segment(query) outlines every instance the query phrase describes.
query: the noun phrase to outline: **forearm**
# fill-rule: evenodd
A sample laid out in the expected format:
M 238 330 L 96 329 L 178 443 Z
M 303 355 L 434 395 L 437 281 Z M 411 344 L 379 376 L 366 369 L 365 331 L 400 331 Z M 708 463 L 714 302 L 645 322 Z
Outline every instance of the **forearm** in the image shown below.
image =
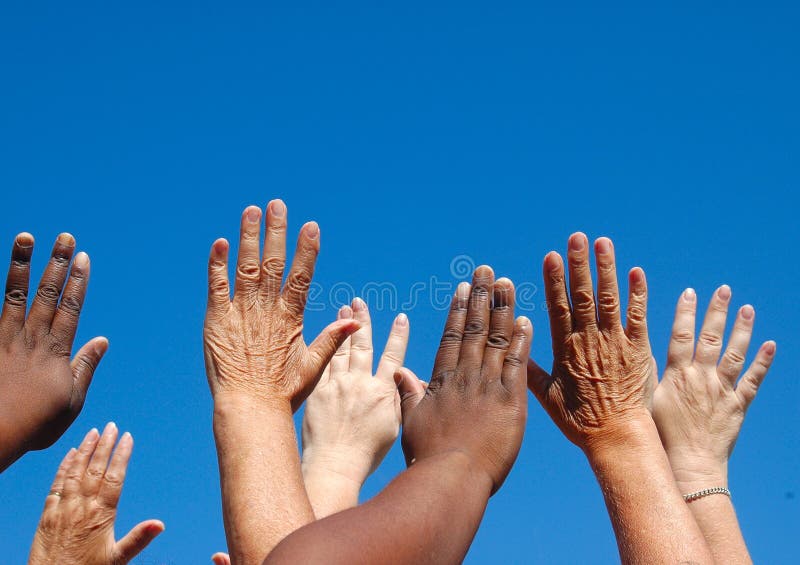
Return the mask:
M 294 530 L 314 520 L 314 515 L 303 484 L 291 407 L 287 405 L 264 406 L 263 402 L 239 398 L 221 398 L 215 399 L 214 426 L 220 472 L 225 530 L 232 562 L 237 564 L 261 563 L 275 545 Z
M 13 429 L 12 426 L 6 426 L 4 425 L 0 427 L 0 474 L 4 471 L 27 452 L 25 448 L 25 443 Z
M 491 492 L 492 484 L 488 476 L 476 470 L 464 453 L 453 452 L 420 461 L 402 473 L 379 494 L 364 504 L 317 521 L 298 530 L 282 541 L 269 557 L 266 563 L 351 563 L 355 562 L 378 563 L 384 562 L 407 563 L 446 563 L 459 562 L 463 559 L 476 532 Z
M 752 563 L 745 541 L 742 534 L 731 498 L 723 494 L 712 494 L 687 503 L 717 563 L 744 564 Z M 709 463 L 700 465 L 704 470 L 695 469 L 698 459 L 692 456 L 690 464 L 683 465 L 680 458 L 670 455 L 670 460 L 679 490 L 683 495 L 715 487 L 728 487 L 726 465 L 721 465 Z
M 316 459 L 309 460 L 305 452 L 302 461 L 302 471 L 306 490 L 316 518 L 320 519 L 358 505 L 359 494 L 362 482 L 355 480 L 335 464 L 327 465 Z
M 590 446 L 585 450 L 600 485 L 617 539 L 622 563 L 712 563 L 713 559 L 708 546 L 692 514 L 683 500 L 677 486 L 654 424 L 643 419 L 626 423 L 619 442 L 603 441 Z

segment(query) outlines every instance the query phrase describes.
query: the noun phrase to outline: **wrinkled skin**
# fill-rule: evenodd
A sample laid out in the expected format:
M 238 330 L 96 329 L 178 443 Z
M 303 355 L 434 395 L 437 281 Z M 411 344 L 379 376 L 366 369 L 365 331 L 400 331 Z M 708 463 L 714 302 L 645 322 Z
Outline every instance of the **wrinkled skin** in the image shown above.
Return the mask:
M 577 233 L 570 236 L 568 253 L 569 273 L 569 298 L 563 261 L 554 251 L 544 258 L 545 289 L 551 328 L 554 360 L 552 373 L 548 374 L 531 360 L 528 365 L 529 386 L 548 413 L 568 439 L 585 450 L 595 441 L 609 436 L 608 431 L 625 425 L 626 421 L 646 415 L 657 377 L 647 332 L 646 317 L 647 289 L 643 271 L 636 267 L 629 274 L 629 296 L 625 328 L 620 319 L 620 303 L 613 246 L 608 238 L 599 238 L 595 247 L 598 274 L 597 299 L 594 294 L 589 261 L 588 240 L 584 234 Z
M 776 347 L 772 340 L 762 344 L 753 362 L 740 378 L 751 338 L 755 316 L 753 307 L 747 304 L 739 310 L 724 355 L 722 351 L 723 338 L 731 294 L 730 287 L 722 286 L 713 294 L 700 333 L 695 341 L 696 293 L 688 288 L 678 301 L 668 352 L 668 360 L 662 379 L 655 392 L 653 402 L 653 417 L 678 482 L 706 481 L 710 485 L 723 486 L 727 485 L 727 462 L 732 452 L 747 410 L 773 361 Z
M 258 207 L 247 207 L 242 217 L 234 296 L 231 301 L 228 277 L 228 242 L 221 238 L 213 244 L 209 261 L 209 296 L 204 328 L 204 348 L 208 381 L 215 400 L 221 395 L 241 395 L 270 402 L 290 402 L 293 410 L 297 409 L 314 387 L 328 361 L 338 347 L 358 326 L 354 320 L 341 320 L 329 325 L 309 347 L 303 340 L 303 314 L 319 248 L 319 228 L 315 222 L 306 223 L 301 229 L 293 262 L 284 285 L 282 281 L 286 259 L 286 207 L 279 199 L 268 205 L 263 259 L 260 255 L 259 237 L 262 212 Z
M 123 434 L 112 457 L 112 452 L 118 433 L 115 424 L 109 423 L 101 436 L 94 429 L 89 432 L 77 450 L 71 448 L 59 467 L 35 535 L 28 565 L 43 565 L 57 563 L 64 565 L 122 565 L 128 563 L 165 529 L 163 523 L 157 520 L 149 520 L 139 523 L 122 540 L 116 541 L 114 527 L 118 505 L 133 444 L 130 434 Z
M 79 252 L 69 269 L 76 242 L 70 234 L 59 235 L 27 316 L 26 311 L 29 287 L 30 265 L 34 242 L 31 234 L 23 233 L 16 237 L 13 247 L 0 326 L 0 470 L 4 469 L 27 451 L 48 448 L 59 438 L 80 413 L 95 370 L 108 346 L 107 340 L 101 337 L 93 339 L 83 346 L 71 361 L 70 356 L 86 291 L 90 268 L 88 255 Z
M 402 313 L 395 320 L 376 372 L 373 377 L 373 351 L 371 318 L 366 304 L 358 298 L 353 301 L 352 308 L 346 306 L 339 310 L 339 319 L 355 318 L 362 326 L 338 349 L 306 403 L 302 429 L 304 471 L 311 466 L 321 466 L 331 472 L 339 474 L 359 485 L 375 470 L 388 452 L 398 435 L 400 424 L 400 401 L 393 375 L 403 364 L 409 333 L 408 318 Z
M 524 317 L 514 320 L 514 286 L 508 279 L 495 280 L 491 269 L 484 266 L 476 269 L 471 287 L 466 282 L 460 285 L 453 300 L 430 381 L 426 388 L 408 369 L 401 369 L 396 377 L 401 395 L 403 426 L 402 442 L 407 464 L 412 465 L 424 459 L 451 452 L 462 452 L 487 478 L 492 494 L 502 485 L 516 458 L 522 441 L 527 413 L 527 397 L 525 385 L 525 363 L 531 343 L 532 329 L 529 321 Z

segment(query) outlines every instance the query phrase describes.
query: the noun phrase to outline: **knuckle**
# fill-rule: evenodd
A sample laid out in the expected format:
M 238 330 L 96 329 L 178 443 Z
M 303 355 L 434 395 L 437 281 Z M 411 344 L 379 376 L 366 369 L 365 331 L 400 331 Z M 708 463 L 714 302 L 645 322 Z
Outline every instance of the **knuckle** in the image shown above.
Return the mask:
M 694 334 L 691 330 L 685 329 L 680 329 L 672 332 L 672 336 L 671 337 L 672 341 L 682 344 L 690 344 L 694 342 Z
M 82 302 L 80 298 L 76 296 L 72 295 L 65 295 L 62 299 L 60 305 L 61 311 L 65 313 L 74 317 L 77 317 L 81 310 L 82 306 Z
M 56 303 L 61 292 L 61 289 L 53 283 L 48 281 L 41 284 L 37 290 L 37 298 L 46 303 L 47 304 L 52 304 Z
M 637 304 L 631 304 L 628 308 L 626 316 L 627 320 L 631 321 L 635 323 L 644 323 L 646 320 L 646 310 L 641 305 Z
M 722 341 L 721 336 L 715 333 L 710 331 L 705 330 L 700 333 L 698 340 L 700 343 L 708 347 L 721 347 Z
M 511 353 L 504 358 L 504 364 L 512 368 L 520 368 L 527 365 L 527 359 L 523 359 L 519 354 L 515 353 Z
M 576 308 L 588 305 L 593 307 L 594 301 L 594 296 L 592 291 L 588 289 L 579 289 L 572 292 L 573 303 Z
M 481 336 L 485 336 L 488 330 L 487 326 L 484 320 L 478 319 L 473 319 L 466 322 L 464 330 L 464 337 L 467 338 Z
M 258 264 L 253 262 L 242 262 L 237 267 L 237 277 L 243 280 L 258 280 L 260 272 L 260 268 Z
M 5 302 L 13 306 L 25 306 L 27 303 L 27 290 L 22 288 L 14 288 L 12 289 L 7 289 L 5 295 Z
M 209 289 L 213 294 L 224 295 L 229 293 L 229 285 L 227 279 L 222 277 L 212 279 L 209 284 Z
M 281 258 L 275 257 L 267 257 L 262 263 L 262 270 L 265 275 L 273 277 L 277 276 L 281 276 L 284 271 L 285 267 L 285 260 Z
M 598 307 L 602 310 L 608 312 L 614 312 L 618 311 L 619 307 L 619 302 L 618 298 L 616 294 L 612 292 L 603 291 L 598 293 L 597 299 L 598 303 Z
M 442 336 L 441 341 L 441 345 L 447 345 L 456 343 L 460 343 L 463 339 L 463 332 L 455 328 L 446 328 Z
M 56 356 L 65 357 L 69 357 L 71 352 L 69 348 L 62 342 L 58 338 L 49 343 L 48 347 L 51 353 L 52 353 Z
M 508 335 L 503 332 L 499 331 L 494 331 L 489 334 L 487 342 L 487 346 L 489 347 L 501 349 L 507 349 L 510 344 L 510 340 Z
M 95 480 L 99 480 L 103 478 L 104 474 L 104 470 L 96 467 L 91 466 L 86 469 L 86 475 L 91 479 Z
M 303 293 L 307 291 L 310 287 L 311 281 L 311 276 L 306 271 L 300 271 L 292 274 L 292 275 L 287 282 L 287 287 L 294 292 Z
M 118 473 L 114 471 L 110 471 L 105 474 L 103 481 L 107 484 L 106 485 L 114 489 L 117 489 L 122 487 L 124 481 L 122 477 Z

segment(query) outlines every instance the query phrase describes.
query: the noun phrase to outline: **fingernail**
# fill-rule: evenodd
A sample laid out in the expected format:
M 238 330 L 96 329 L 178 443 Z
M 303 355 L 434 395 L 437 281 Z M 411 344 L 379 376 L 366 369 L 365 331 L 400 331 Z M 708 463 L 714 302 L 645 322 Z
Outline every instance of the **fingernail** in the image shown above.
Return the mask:
M 280 200 L 274 200 L 270 206 L 272 213 L 275 218 L 283 218 L 286 212 L 286 207 L 284 203 Z
M 339 317 L 342 319 L 349 319 L 353 317 L 353 312 L 351 308 L 349 306 L 345 305 L 340 308 L 339 313 Z
M 611 242 L 608 238 L 602 237 L 604 238 L 599 238 L 596 242 L 596 249 L 599 254 L 607 254 L 611 252 Z
M 528 328 L 530 325 L 530 321 L 527 317 L 523 316 L 520 316 L 517 321 L 519 325 L 520 329 L 524 330 Z
M 581 233 L 576 233 L 571 236 L 569 240 L 569 248 L 573 251 L 582 251 L 585 247 L 585 242 L 586 236 Z
M 456 295 L 459 300 L 464 300 L 468 299 L 470 290 L 470 284 L 466 282 L 462 282 L 457 286 Z
M 683 296 L 684 300 L 688 303 L 694 303 L 696 299 L 696 293 L 694 289 L 692 288 L 688 288 L 684 290 Z
M 89 259 L 88 255 L 84 252 L 79 252 L 75 257 L 74 262 L 74 266 L 79 269 L 85 269 L 89 263 Z
M 74 245 L 75 241 L 73 236 L 68 233 L 60 233 L 57 238 L 57 242 L 63 245 L 69 246 Z
M 718 295 L 720 298 L 724 300 L 728 300 L 731 296 L 731 290 L 729 286 L 727 285 L 722 285 L 718 290 Z
M 24 248 L 28 248 L 33 246 L 34 241 L 33 237 L 30 233 L 24 232 L 17 235 L 16 239 L 16 243 L 19 247 Z
M 352 306 L 354 311 L 359 312 L 367 310 L 367 306 L 365 302 L 359 297 L 357 297 L 353 300 L 353 304 Z
M 396 322 L 398 326 L 404 327 L 408 325 L 408 319 L 406 314 L 405 313 L 401 313 L 396 317 Z
M 129 441 L 132 440 L 132 435 L 130 434 L 131 433 L 126 431 L 121 437 L 120 441 L 125 440 L 125 441 Z
M 109 344 L 108 339 L 101 339 L 95 344 L 94 349 L 96 354 L 101 356 L 107 351 Z
M 319 234 L 319 225 L 315 222 L 308 222 L 306 232 L 310 239 L 316 239 Z
M 769 341 L 764 344 L 763 348 L 764 352 L 768 355 L 772 355 L 775 353 L 776 349 L 776 343 L 773 341 Z
M 636 267 L 631 270 L 630 274 L 630 278 L 631 282 L 638 285 L 643 283 L 645 279 L 644 272 L 640 267 Z
M 261 215 L 261 210 L 257 207 L 252 206 L 247 209 L 246 216 L 247 220 L 251 223 L 259 223 Z
M 104 435 L 108 433 L 112 430 L 116 428 L 116 424 L 113 422 L 108 422 L 104 429 L 103 433 Z

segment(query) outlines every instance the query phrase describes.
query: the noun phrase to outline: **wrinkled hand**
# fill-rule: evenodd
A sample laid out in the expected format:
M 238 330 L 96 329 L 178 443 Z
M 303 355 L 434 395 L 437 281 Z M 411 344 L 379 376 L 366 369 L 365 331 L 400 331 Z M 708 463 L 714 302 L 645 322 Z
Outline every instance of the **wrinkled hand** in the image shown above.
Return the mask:
M 0 471 L 27 451 L 47 448 L 59 438 L 80 413 L 94 372 L 108 345 L 106 338 L 94 338 L 82 347 L 74 358 L 70 357 L 89 278 L 89 258 L 84 252 L 78 253 L 70 270 L 70 263 L 75 247 L 74 237 L 65 233 L 58 236 L 29 313 L 26 317 L 31 258 L 35 241 L 30 234 L 22 233 L 16 237 L 13 247 L 0 326 Z
M 653 416 L 676 479 L 685 489 L 727 485 L 727 463 L 739 433 L 747 409 L 754 398 L 773 360 L 776 349 L 775 342 L 769 341 L 762 344 L 754 361 L 737 383 L 743 368 L 753 329 L 755 313 L 751 305 L 745 305 L 739 311 L 724 354 L 720 357 L 731 292 L 729 287 L 721 286 L 713 295 L 695 346 L 695 324 L 697 297 L 693 289 L 686 289 L 678 302 L 668 352 L 668 361 L 663 377 L 654 394 Z
M 359 325 L 353 320 L 340 320 L 328 326 L 308 347 L 302 337 L 304 311 L 320 243 L 320 232 L 316 223 L 310 221 L 301 228 L 294 259 L 283 288 L 282 283 L 286 258 L 286 208 L 281 200 L 273 200 L 268 206 L 263 258 L 259 259 L 261 210 L 253 206 L 246 208 L 242 217 L 234 296 L 231 302 L 228 277 L 228 242 L 222 238 L 213 243 L 209 264 L 209 291 L 204 333 L 206 369 L 212 394 L 217 401 L 220 395 L 231 394 L 272 401 L 289 402 L 295 411 L 311 391 L 336 350 Z
M 133 444 L 131 434 L 124 433 L 112 455 L 118 432 L 116 426 L 109 422 L 101 436 L 94 428 L 85 437 L 79 448 L 70 450 L 59 467 L 34 538 L 29 561 L 30 565 L 59 563 L 65 565 L 118 565 L 128 563 L 165 529 L 163 523 L 157 520 L 149 520 L 139 523 L 120 541 L 115 540 L 114 526 L 118 505 Z
M 508 279 L 501 278 L 495 282 L 492 270 L 484 265 L 475 270 L 472 286 L 466 283 L 460 284 L 453 300 L 435 362 L 432 377 L 427 388 L 407 369 L 401 369 L 395 378 L 400 391 L 403 423 L 402 446 L 409 465 L 426 458 L 457 451 L 467 456 L 474 466 L 487 477 L 492 494 L 501 486 L 516 459 L 522 439 L 527 415 L 527 397 L 525 385 L 525 362 L 530 348 L 532 329 L 530 322 L 524 316 L 514 321 L 514 286 Z
M 532 361 L 528 365 L 529 386 L 551 417 L 568 439 L 586 451 L 594 441 L 614 440 L 615 432 L 625 428 L 627 420 L 642 418 L 650 421 L 648 406 L 657 378 L 647 332 L 646 317 L 647 288 L 643 271 L 637 267 L 630 271 L 627 327 L 623 327 L 620 318 L 620 303 L 612 241 L 606 238 L 597 239 L 595 250 L 598 274 L 597 298 L 595 302 L 589 261 L 588 241 L 584 234 L 578 232 L 570 237 L 568 250 L 570 302 L 567 292 L 563 261 L 554 251 L 544 258 L 545 289 L 551 328 L 554 360 L 551 376 Z
M 374 471 L 388 452 L 398 435 L 400 423 L 400 401 L 393 375 L 403 365 L 409 334 L 409 324 L 405 314 L 398 315 L 394 322 L 374 377 L 372 373 L 373 361 L 372 329 L 369 311 L 363 300 L 356 298 L 350 307 L 346 306 L 339 310 L 339 319 L 356 319 L 362 326 L 337 351 L 313 392 L 307 399 L 302 426 L 303 458 L 304 473 L 312 466 L 340 475 L 360 486 L 370 473 Z

